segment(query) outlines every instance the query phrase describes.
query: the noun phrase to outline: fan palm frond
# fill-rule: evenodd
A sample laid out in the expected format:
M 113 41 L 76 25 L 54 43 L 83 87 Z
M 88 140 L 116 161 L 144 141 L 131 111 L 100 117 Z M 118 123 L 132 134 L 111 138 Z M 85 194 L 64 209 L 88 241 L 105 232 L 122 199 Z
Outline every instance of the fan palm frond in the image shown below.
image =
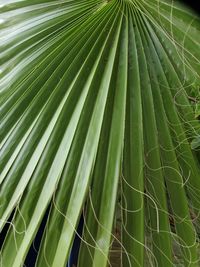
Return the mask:
M 113 239 L 120 244 L 122 255 L 122 266 L 153 266 L 166 267 L 175 265 L 175 247 L 179 247 L 181 260 L 185 266 L 198 266 L 199 258 L 198 240 L 200 201 L 200 161 L 198 157 L 200 126 L 197 113 L 199 100 L 200 76 L 200 19 L 188 8 L 175 1 L 101 0 L 44 0 L 22 1 L 8 0 L 0 4 L 0 112 L 1 116 L 0 137 L 0 189 L 0 230 L 4 229 L 8 219 L 12 217 L 1 251 L 1 266 L 10 267 L 22 266 L 46 212 L 48 216 L 37 259 L 36 266 L 46 266 L 59 267 L 66 266 L 81 215 L 85 218 L 78 261 L 78 266 L 105 267 L 112 264 L 109 257 Z M 114 231 L 116 220 L 120 226 L 121 238 L 115 236 Z

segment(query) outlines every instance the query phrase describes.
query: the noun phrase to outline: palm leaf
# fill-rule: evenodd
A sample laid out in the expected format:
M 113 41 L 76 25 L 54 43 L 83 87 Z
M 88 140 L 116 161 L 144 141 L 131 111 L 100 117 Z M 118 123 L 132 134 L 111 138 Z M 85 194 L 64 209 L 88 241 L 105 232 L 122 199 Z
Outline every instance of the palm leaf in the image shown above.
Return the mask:
M 170 1 L 104 0 L 47 0 L 22 1 L 8 0 L 0 4 L 0 109 L 1 113 L 0 140 L 0 189 L 0 229 L 5 230 L 6 224 L 10 225 L 1 249 L 1 265 L 18 267 L 24 263 L 31 245 L 46 214 L 45 228 L 37 257 L 36 266 L 66 266 L 81 215 L 84 217 L 84 226 L 77 266 L 112 266 L 110 255 L 113 241 L 119 243 L 122 256 L 122 266 L 174 266 L 176 262 L 176 247 L 180 248 L 180 261 L 186 266 L 198 266 L 199 258 L 198 244 L 200 197 L 200 162 L 198 155 L 200 128 L 197 112 L 200 82 L 200 20 L 191 10 L 177 2 Z M 120 228 L 121 238 L 117 237 L 114 232 L 116 223 Z

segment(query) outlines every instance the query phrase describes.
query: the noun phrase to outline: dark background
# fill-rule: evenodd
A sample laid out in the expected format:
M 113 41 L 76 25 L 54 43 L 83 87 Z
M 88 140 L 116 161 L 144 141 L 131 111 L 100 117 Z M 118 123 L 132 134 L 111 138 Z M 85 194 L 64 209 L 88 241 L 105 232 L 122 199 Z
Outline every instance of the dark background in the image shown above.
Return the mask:
M 191 0 L 190 1 L 183 0 L 179 2 L 182 2 L 192 8 L 196 13 L 200 15 L 200 0 L 193 1 Z

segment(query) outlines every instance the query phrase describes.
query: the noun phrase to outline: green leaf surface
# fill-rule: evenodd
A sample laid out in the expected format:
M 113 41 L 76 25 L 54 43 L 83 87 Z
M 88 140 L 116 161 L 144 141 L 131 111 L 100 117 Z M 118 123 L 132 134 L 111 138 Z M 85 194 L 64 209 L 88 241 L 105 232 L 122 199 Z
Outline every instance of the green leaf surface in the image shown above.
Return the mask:
M 0 5 L 0 226 L 3 242 L 0 254 L 1 267 L 19 267 L 23 265 L 40 227 L 46 213 L 47 217 L 35 266 L 65 267 L 67 263 L 81 215 L 85 218 L 79 253 L 77 259 L 79 267 L 101 267 L 114 266 L 112 259 L 114 244 L 118 244 L 120 251 L 118 266 L 128 267 L 151 266 L 166 267 L 183 265 L 190 267 L 198 267 L 200 260 L 199 256 L 200 164 L 199 154 L 200 140 L 199 101 L 200 97 L 200 19 L 186 6 L 171 0 L 152 1 L 126 0 L 18 0 L 1 0 Z M 3 233 L 9 223 L 9 228 L 4 239 Z

